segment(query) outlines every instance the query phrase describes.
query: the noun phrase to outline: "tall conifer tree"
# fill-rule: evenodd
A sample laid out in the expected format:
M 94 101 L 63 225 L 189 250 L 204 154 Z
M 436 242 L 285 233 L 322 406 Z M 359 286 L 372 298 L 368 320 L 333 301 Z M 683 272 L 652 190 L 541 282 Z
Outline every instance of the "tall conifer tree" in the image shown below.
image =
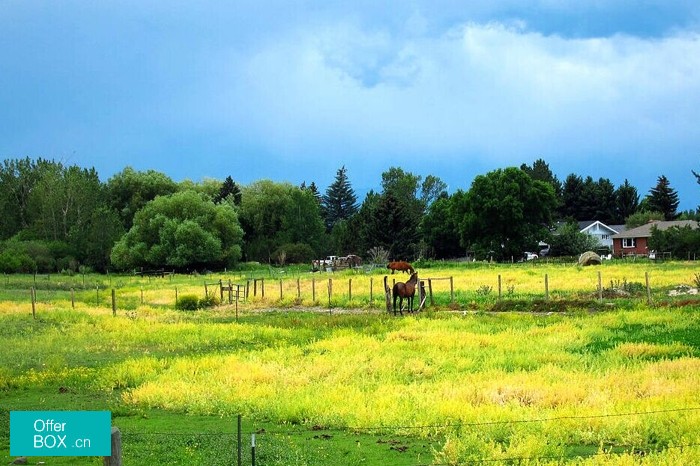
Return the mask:
M 322 198 L 322 202 L 323 212 L 325 216 L 325 223 L 328 230 L 331 230 L 337 222 L 348 219 L 357 212 L 358 208 L 357 203 L 357 197 L 354 192 L 349 181 L 346 168 L 344 166 L 337 170 L 335 181 L 328 187 L 325 195 Z
M 663 175 L 658 178 L 657 185 L 651 189 L 648 198 L 648 205 L 652 211 L 657 211 L 663 213 L 666 220 L 674 220 L 677 216 L 677 209 L 679 205 L 679 200 L 677 192 L 671 188 L 669 180 Z

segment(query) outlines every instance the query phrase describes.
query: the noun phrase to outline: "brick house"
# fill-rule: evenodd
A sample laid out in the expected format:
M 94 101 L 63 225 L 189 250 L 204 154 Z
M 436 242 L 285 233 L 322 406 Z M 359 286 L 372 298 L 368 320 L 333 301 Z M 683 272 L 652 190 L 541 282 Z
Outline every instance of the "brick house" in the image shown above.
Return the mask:
M 682 228 L 688 226 L 692 228 L 698 228 L 698 222 L 691 220 L 683 220 L 681 221 L 652 221 L 643 225 L 612 236 L 613 246 L 613 255 L 617 257 L 621 257 L 629 255 L 649 255 L 648 241 L 652 234 L 652 229 L 655 227 L 662 231 L 672 227 L 677 227 Z

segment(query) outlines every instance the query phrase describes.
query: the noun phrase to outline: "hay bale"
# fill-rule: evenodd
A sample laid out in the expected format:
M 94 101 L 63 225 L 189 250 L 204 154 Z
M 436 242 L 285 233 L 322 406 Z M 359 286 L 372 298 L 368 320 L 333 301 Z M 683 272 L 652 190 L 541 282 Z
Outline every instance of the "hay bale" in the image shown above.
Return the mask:
M 578 262 L 578 264 L 582 266 L 595 265 L 601 265 L 602 261 L 601 257 L 593 251 L 587 251 L 580 255 Z

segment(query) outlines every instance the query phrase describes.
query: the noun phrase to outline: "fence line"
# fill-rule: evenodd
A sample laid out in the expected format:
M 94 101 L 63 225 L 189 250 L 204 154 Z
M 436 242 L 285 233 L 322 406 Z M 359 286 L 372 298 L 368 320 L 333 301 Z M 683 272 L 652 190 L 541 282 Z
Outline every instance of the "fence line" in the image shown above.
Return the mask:
M 241 415 L 237 416 L 237 431 L 179 432 L 148 432 L 130 431 L 120 432 L 118 428 L 112 427 L 112 445 L 113 451 L 112 462 L 105 456 L 104 465 L 117 466 L 121 465 L 122 438 L 127 439 L 137 437 L 161 436 L 190 438 L 195 437 L 226 438 L 231 437 L 237 448 L 230 450 L 237 458 L 237 464 L 242 465 L 242 436 L 245 435 L 251 438 L 252 454 L 251 461 L 255 462 L 255 436 L 298 435 L 307 435 L 313 432 L 364 432 L 370 434 L 377 431 L 466 427 L 480 427 L 494 425 L 544 422 L 548 422 L 574 419 L 578 420 L 651 415 L 656 414 L 698 411 L 700 407 L 688 407 L 649 411 L 582 416 L 562 416 L 547 418 L 526 419 L 506 421 L 493 421 L 443 424 L 439 425 L 409 426 L 357 427 L 333 428 L 320 428 L 316 426 L 306 429 L 272 431 L 261 429 L 242 430 L 241 425 Z M 582 458 L 606 455 L 618 455 L 630 451 L 636 454 L 643 453 L 649 454 L 662 452 L 666 450 L 699 447 L 700 443 L 687 443 L 687 444 L 667 446 L 663 448 L 644 448 L 627 446 L 628 450 L 617 452 L 608 451 L 587 453 L 573 453 L 566 455 L 557 455 L 522 457 L 492 458 L 485 458 L 470 460 L 459 464 L 475 464 L 526 461 L 557 460 Z M 115 461 L 115 449 L 119 457 Z M 428 463 L 433 466 L 440 463 Z M 443 463 L 447 466 L 452 463 Z
M 235 295 L 237 310 L 239 298 L 246 302 L 283 303 L 291 297 L 295 305 L 317 305 L 323 297 L 318 295 L 316 277 L 303 280 L 299 277 L 278 281 L 279 291 L 278 296 L 265 296 L 265 278 L 259 278 L 246 281 L 245 285 L 221 279 L 215 282 L 204 282 L 204 297 L 218 296 L 223 304 L 225 300 L 225 292 L 228 292 L 228 303 L 232 304 Z M 603 287 L 603 273 L 599 270 L 590 276 L 590 281 L 583 279 L 577 281 L 583 288 L 572 289 L 568 287 L 559 292 L 553 287 L 548 273 L 543 274 L 543 287 L 540 295 L 547 301 L 554 296 L 577 295 L 588 293 L 591 301 L 604 301 L 606 290 L 617 290 L 616 285 L 624 292 L 626 287 L 637 286 L 633 293 L 607 296 L 611 300 L 621 297 L 640 300 L 644 292 L 648 306 L 654 303 L 651 279 L 648 271 L 644 272 L 644 283 L 615 279 L 610 280 L 610 288 Z M 327 279 L 325 292 L 329 308 L 338 307 L 338 300 L 345 300 L 340 307 L 348 307 L 369 304 L 370 308 L 381 309 L 385 306 L 381 293 L 375 293 L 373 276 L 363 280 L 348 278 L 347 285 L 343 285 L 341 277 Z M 101 301 L 101 288 L 99 284 L 93 288 L 93 299 L 90 298 L 90 289 L 84 289 L 77 295 L 74 288 L 66 289 L 51 288 L 47 290 L 33 287 L 28 292 L 13 288 L 6 291 L 11 295 L 16 293 L 17 301 L 23 301 L 29 296 L 32 307 L 32 315 L 36 316 L 38 303 L 51 304 L 60 299 L 69 301 L 74 309 L 76 299 L 89 305 L 93 302 L 96 307 L 109 306 Z M 441 304 L 473 301 L 476 297 L 470 297 L 468 288 L 457 289 L 462 299 L 457 299 L 455 295 L 454 276 L 419 278 L 422 287 L 427 281 L 427 299 L 430 306 L 435 306 L 439 299 Z M 122 292 L 119 288 L 111 287 L 111 310 L 116 315 L 118 308 L 133 310 L 137 305 L 147 305 L 149 300 L 143 288 Z M 482 285 L 473 292 L 488 302 L 492 287 L 488 285 Z M 502 273 L 492 278 L 497 280 L 496 302 L 504 299 Z M 166 302 L 160 301 L 151 305 L 170 307 L 178 301 L 178 287 L 174 287 L 174 301 Z M 512 278 L 508 287 L 508 296 L 513 297 L 516 284 Z M 523 292 L 524 299 L 537 299 L 538 293 Z M 443 287 L 437 288 L 435 284 L 449 281 L 449 288 Z M 150 290 L 150 293 L 162 294 L 162 290 Z

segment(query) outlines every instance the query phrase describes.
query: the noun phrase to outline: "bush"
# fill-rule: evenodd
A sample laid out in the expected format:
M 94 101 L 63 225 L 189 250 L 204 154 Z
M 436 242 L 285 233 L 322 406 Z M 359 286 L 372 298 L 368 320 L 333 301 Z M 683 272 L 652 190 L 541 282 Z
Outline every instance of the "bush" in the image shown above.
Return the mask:
M 14 250 L 7 250 L 0 252 L 0 271 L 4 273 L 29 273 L 34 272 L 36 268 L 36 264 L 28 254 Z
M 189 310 L 194 311 L 200 308 L 200 302 L 196 295 L 182 295 L 177 301 L 176 305 L 176 309 L 181 310 Z
M 199 307 L 202 308 L 208 307 L 212 307 L 216 306 L 220 304 L 220 298 L 215 295 L 209 295 L 199 301 Z

